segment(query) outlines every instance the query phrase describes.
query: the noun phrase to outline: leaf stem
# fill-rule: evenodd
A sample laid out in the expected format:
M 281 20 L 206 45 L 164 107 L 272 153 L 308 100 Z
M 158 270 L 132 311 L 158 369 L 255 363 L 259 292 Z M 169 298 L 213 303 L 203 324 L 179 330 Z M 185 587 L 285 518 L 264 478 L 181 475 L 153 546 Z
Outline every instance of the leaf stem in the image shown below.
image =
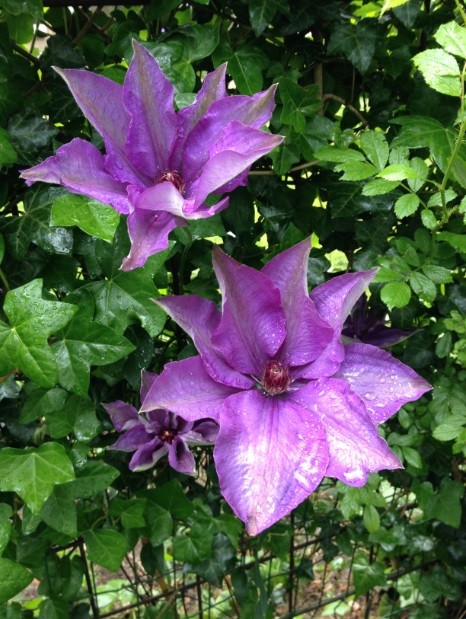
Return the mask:
M 3 284 L 7 291 L 10 291 L 11 288 L 10 287 L 7 280 L 5 275 L 2 269 L 0 267 L 0 278 Z

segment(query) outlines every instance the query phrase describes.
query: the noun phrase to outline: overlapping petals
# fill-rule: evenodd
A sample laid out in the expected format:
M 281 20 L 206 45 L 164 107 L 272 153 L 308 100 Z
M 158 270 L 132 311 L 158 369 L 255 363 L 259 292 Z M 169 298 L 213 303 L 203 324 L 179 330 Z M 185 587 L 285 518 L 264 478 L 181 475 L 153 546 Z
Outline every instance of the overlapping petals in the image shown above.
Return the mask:
M 121 267 L 126 270 L 142 266 L 150 255 L 167 248 L 169 232 L 189 220 L 209 217 L 228 207 L 228 196 L 207 207 L 206 199 L 213 194 L 227 193 L 245 183 L 251 165 L 278 145 L 284 139 L 259 129 L 270 120 L 274 105 L 275 86 L 252 96 L 227 96 L 225 89 L 225 67 L 221 66 L 206 77 L 195 102 L 177 113 L 174 108 L 174 89 L 154 58 L 142 45 L 134 42 L 134 55 L 122 86 L 89 71 L 72 69 L 58 71 L 64 79 L 85 116 L 102 136 L 106 152 L 105 157 L 90 143 L 78 138 L 60 148 L 55 155 L 21 174 L 28 183 L 39 181 L 60 184 L 75 193 L 86 195 L 113 206 L 119 212 L 127 215 L 132 250 Z
M 161 406 L 177 411 L 183 408 L 191 422 L 208 415 L 218 421 L 220 429 L 213 453 L 222 493 L 238 517 L 243 520 L 249 533 L 257 534 L 287 514 L 315 489 L 325 475 L 335 477 L 350 485 L 362 486 L 371 472 L 402 467 L 401 463 L 378 433 L 377 425 L 395 413 L 404 403 L 417 399 L 431 387 L 412 370 L 386 352 L 370 345 L 354 343 L 345 346 L 340 335 L 343 325 L 352 308 L 374 276 L 376 271 L 340 275 L 317 287 L 309 297 L 306 284 L 309 242 L 304 241 L 273 258 L 260 272 L 238 263 L 218 249 L 214 252 L 214 266 L 222 295 L 222 306 L 220 311 L 210 302 L 194 296 L 154 299 L 192 337 L 200 356 L 168 364 L 162 374 L 152 381 L 143 398 L 142 412 Z

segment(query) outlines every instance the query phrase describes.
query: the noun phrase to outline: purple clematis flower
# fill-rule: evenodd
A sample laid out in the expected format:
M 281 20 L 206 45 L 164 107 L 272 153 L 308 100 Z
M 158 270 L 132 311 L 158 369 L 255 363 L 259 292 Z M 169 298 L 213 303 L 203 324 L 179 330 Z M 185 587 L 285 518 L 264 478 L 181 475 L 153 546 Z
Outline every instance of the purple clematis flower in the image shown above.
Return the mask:
M 228 196 L 210 207 L 205 203 L 209 195 L 226 193 L 246 183 L 249 170 L 253 162 L 269 152 L 283 140 L 282 136 L 271 135 L 259 129 L 270 119 L 274 106 L 275 86 L 252 96 L 227 96 L 225 88 L 225 64 L 207 75 L 194 103 L 176 113 L 174 109 L 174 89 L 154 58 L 142 45 L 133 41 L 134 55 L 122 86 L 100 75 L 84 70 L 56 70 L 64 79 L 85 116 L 102 136 L 106 151 L 105 156 L 90 142 L 77 138 L 59 148 L 56 154 L 20 174 L 29 184 L 36 181 L 60 184 L 72 192 L 85 195 L 111 205 L 119 212 L 128 215 L 128 227 L 132 248 L 121 268 L 129 270 L 143 265 L 149 256 L 168 247 L 168 233 L 188 220 L 209 217 L 228 207 Z
M 387 348 L 405 340 L 418 331 L 418 329 L 413 329 L 405 330 L 397 328 L 390 328 L 385 325 L 386 319 L 386 310 L 381 307 L 369 307 L 366 295 L 362 295 L 353 307 L 344 324 L 342 331 L 342 335 L 346 338 L 353 338 L 366 343 L 383 348 Z
M 112 448 L 121 451 L 135 452 L 130 461 L 129 468 L 133 471 L 143 471 L 155 465 L 160 458 L 167 453 L 170 466 L 179 472 L 190 475 L 195 474 L 195 459 L 187 446 L 213 444 L 217 438 L 218 430 L 218 424 L 211 419 L 199 419 L 195 421 L 189 421 L 169 411 L 162 409 L 147 410 L 146 416 L 139 415 L 135 407 L 119 400 L 103 405 L 105 409 L 109 414 L 116 430 L 123 433 Z M 152 384 L 157 376 L 149 373 L 143 373 L 143 382 L 141 390 L 141 397 L 145 397 L 148 385 Z
M 194 296 L 160 298 L 155 301 L 192 337 L 199 352 L 198 356 L 167 364 L 162 374 L 149 383 L 142 404 L 142 411 L 163 407 L 181 413 L 191 421 L 206 417 L 217 419 L 220 428 L 214 451 L 214 458 L 223 495 L 251 534 L 257 534 L 287 514 L 310 494 L 325 476 L 332 476 L 352 486 L 363 486 L 369 473 L 403 466 L 379 434 L 376 426 L 390 417 L 406 402 L 417 399 L 431 386 L 412 370 L 385 351 L 363 343 L 341 344 L 341 328 L 352 307 L 376 273 L 372 271 L 341 275 L 316 288 L 309 297 L 307 289 L 307 268 L 310 243 L 305 241 L 275 256 L 260 272 L 238 263 L 218 249 L 214 250 L 214 266 L 222 294 L 221 312 L 211 301 Z

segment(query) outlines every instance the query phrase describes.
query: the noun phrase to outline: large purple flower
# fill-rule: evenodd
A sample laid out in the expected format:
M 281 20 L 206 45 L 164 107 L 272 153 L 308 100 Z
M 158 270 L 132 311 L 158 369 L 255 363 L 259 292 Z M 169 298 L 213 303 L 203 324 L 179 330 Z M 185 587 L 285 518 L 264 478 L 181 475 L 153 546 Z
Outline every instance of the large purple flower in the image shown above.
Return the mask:
M 138 414 L 136 408 L 122 401 L 118 400 L 102 405 L 108 413 L 116 430 L 123 433 L 111 448 L 122 451 L 135 452 L 130 461 L 129 468 L 133 471 L 143 471 L 155 465 L 160 458 L 167 454 L 170 466 L 179 472 L 190 475 L 195 474 L 195 459 L 187 446 L 191 445 L 205 445 L 214 443 L 218 433 L 218 424 L 211 419 L 201 419 L 194 421 L 189 421 L 167 410 L 161 409 L 148 410 L 145 416 Z M 148 386 L 154 382 L 156 375 L 144 372 L 140 398 L 145 398 Z
M 205 203 L 208 195 L 228 192 L 245 183 L 251 164 L 278 145 L 283 138 L 258 129 L 270 119 L 274 106 L 275 86 L 252 96 L 227 96 L 225 89 L 225 64 L 207 75 L 195 102 L 177 113 L 174 109 L 174 89 L 154 58 L 142 45 L 134 42 L 134 55 L 122 86 L 102 76 L 88 71 L 72 69 L 58 71 L 64 79 L 85 116 L 102 136 L 106 151 L 105 156 L 90 142 L 77 138 L 58 149 L 56 154 L 20 175 L 30 183 L 37 181 L 60 184 L 72 192 L 85 195 L 111 205 L 119 212 L 128 215 L 128 227 L 132 248 L 122 267 L 127 270 L 143 265 L 149 256 L 168 247 L 168 233 L 189 219 L 206 218 L 228 207 L 228 196 L 210 207 Z
M 431 386 L 412 370 L 383 350 L 363 343 L 341 344 L 341 328 L 352 307 L 375 274 L 371 271 L 338 276 L 317 287 L 309 298 L 307 288 L 308 240 L 274 257 L 260 272 L 238 263 L 217 249 L 214 253 L 214 266 L 223 297 L 221 312 L 210 301 L 194 296 L 162 298 L 155 300 L 194 340 L 200 355 L 168 364 L 161 375 L 149 383 L 141 410 L 163 407 L 181 413 L 190 420 L 208 417 L 218 420 L 221 429 L 213 451 L 222 493 L 236 514 L 245 522 L 249 533 L 256 534 L 287 514 L 313 491 L 325 475 L 335 477 L 350 485 L 363 486 L 369 472 L 402 467 L 401 463 L 378 433 L 377 425 L 392 415 L 406 402 L 417 399 Z

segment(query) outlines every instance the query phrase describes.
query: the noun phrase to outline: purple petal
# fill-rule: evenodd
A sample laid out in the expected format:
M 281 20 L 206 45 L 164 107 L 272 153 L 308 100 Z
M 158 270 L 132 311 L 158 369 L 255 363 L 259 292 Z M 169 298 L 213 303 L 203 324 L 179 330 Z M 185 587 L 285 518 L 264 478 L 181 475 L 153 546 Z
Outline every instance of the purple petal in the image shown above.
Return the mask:
M 253 380 L 231 368 L 222 355 L 212 344 L 212 336 L 220 321 L 221 315 L 213 302 L 193 295 L 183 296 L 170 296 L 153 299 L 156 304 L 163 308 L 192 339 L 201 356 L 205 368 L 213 379 L 231 387 L 236 387 L 244 389 L 250 388 L 254 384 Z
M 207 417 L 217 420 L 220 409 L 225 399 L 238 390 L 214 381 L 206 371 L 199 356 L 195 356 L 179 361 L 168 363 L 159 377 L 155 380 L 142 403 L 141 411 L 148 411 L 157 408 L 164 408 L 174 412 L 189 421 L 195 421 Z
M 319 316 L 313 302 L 309 299 L 307 285 L 307 272 L 310 243 L 308 239 L 280 253 L 264 266 L 262 271 L 276 286 L 279 290 L 286 319 L 286 337 L 279 354 L 281 360 L 288 365 L 297 366 L 311 362 L 319 356 L 325 347 L 332 340 L 333 330 Z
M 237 371 L 254 376 L 260 377 L 267 361 L 274 358 L 285 337 L 285 317 L 281 304 L 279 291 L 264 274 L 235 261 L 216 247 L 213 253 L 213 263 L 222 294 L 222 318 L 212 338 L 214 345 Z
M 349 384 L 340 379 L 326 379 L 317 381 L 312 381 L 298 391 L 290 394 L 291 398 L 303 408 L 319 418 L 325 430 L 328 442 L 330 458 L 326 475 L 335 477 L 352 486 L 362 486 L 366 482 L 368 473 L 388 469 L 402 468 L 401 463 L 378 433 L 377 428 L 371 420 L 360 398 L 350 390 Z
M 173 100 L 174 96 L 174 88 L 170 82 L 163 73 L 154 57 L 141 45 L 133 41 L 134 55 L 126 76 L 123 88 L 123 98 L 125 106 L 131 117 L 126 146 L 131 161 L 139 169 L 144 170 L 145 174 L 155 181 L 158 175 L 168 168 L 168 160 L 177 132 L 177 123 Z
M 430 385 L 412 369 L 393 357 L 387 352 L 367 344 L 354 343 L 345 346 L 345 358 L 336 375 L 348 382 L 352 389 L 363 401 L 374 423 L 380 424 L 396 412 L 406 403 L 418 399 L 427 391 L 431 389 Z
M 302 375 L 307 378 L 319 378 L 333 375 L 338 369 L 344 358 L 344 352 L 341 340 L 341 332 L 343 324 L 350 313 L 352 308 L 375 275 L 377 270 L 349 273 L 337 276 L 327 282 L 316 287 L 312 292 L 310 296 L 316 307 L 319 314 L 334 330 L 334 337 L 321 356 L 304 371 Z
M 183 157 L 183 174 L 188 182 L 195 180 L 199 175 L 211 156 L 210 149 L 217 141 L 231 121 L 236 120 L 245 125 L 258 129 L 269 121 L 275 105 L 274 100 L 276 87 L 273 86 L 267 90 L 256 94 L 251 97 L 242 95 L 225 97 L 213 102 L 208 111 L 199 121 L 186 139 Z
M 129 214 L 127 221 L 128 230 L 131 241 L 131 247 L 129 255 L 124 259 L 122 264 L 121 269 L 127 271 L 144 265 L 149 256 L 168 248 L 168 236 L 171 231 L 178 226 L 183 225 L 183 221 L 164 211 L 155 212 L 136 208 L 133 212 Z
M 116 430 L 120 432 L 133 426 L 141 423 L 141 419 L 135 407 L 119 400 L 105 404 L 101 404 L 109 415 Z
M 141 382 L 140 395 L 140 399 L 142 402 L 145 398 L 154 381 L 158 378 L 158 374 L 142 370 L 141 375 Z
M 182 438 L 176 435 L 171 445 L 168 448 L 168 458 L 170 466 L 179 472 L 190 475 L 195 475 L 195 460 L 193 455 L 189 450 L 186 444 Z
M 170 428 L 170 423 L 171 419 L 169 411 L 163 409 L 157 408 L 159 409 L 151 410 L 146 412 L 147 424 L 153 434 L 159 435 L 161 431 Z
M 183 209 L 184 205 L 184 198 L 171 182 L 162 182 L 143 191 L 139 194 L 136 203 L 136 208 L 143 209 L 150 211 L 165 211 L 170 213 L 175 216 L 184 217 Z
M 197 95 L 195 102 L 179 111 L 177 115 L 178 125 L 178 133 L 169 163 L 169 169 L 181 170 L 183 149 L 185 140 L 187 136 L 206 112 L 214 101 L 227 97 L 225 86 L 226 64 L 223 64 L 214 71 L 207 74 L 200 90 Z
M 131 207 L 127 197 L 125 186 L 114 180 L 105 168 L 103 156 L 94 145 L 79 138 L 75 138 L 67 144 L 59 148 L 54 156 L 49 157 L 41 163 L 21 173 L 21 177 L 25 179 L 30 184 L 37 181 L 60 184 L 72 192 L 85 195 L 111 205 L 121 213 L 128 213 Z
M 102 136 L 106 150 L 105 165 L 107 170 L 120 181 L 138 184 L 144 183 L 144 177 L 132 165 L 128 159 L 125 147 L 125 141 L 129 123 L 129 117 L 123 105 L 123 91 L 122 86 L 105 77 L 92 72 L 79 69 L 54 69 L 63 78 L 84 115 Z
M 134 454 L 130 461 L 129 466 L 130 470 L 135 471 L 143 471 L 148 469 L 155 465 L 168 451 L 168 446 L 157 438 L 139 448 Z
M 239 518 L 246 523 L 247 531 L 252 535 L 256 535 L 276 522 L 309 496 L 324 476 L 328 462 L 328 451 L 324 430 L 316 418 L 287 399 L 280 397 L 266 397 L 257 391 L 248 391 L 229 397 L 221 414 L 220 431 L 214 450 L 214 457 L 219 478 L 221 492 Z
M 195 209 L 201 205 L 210 193 L 215 192 L 247 170 L 257 159 L 268 153 L 275 147 L 282 142 L 283 137 L 269 134 L 236 121 L 232 121 L 222 133 L 220 138 L 212 146 L 209 151 L 209 160 L 205 164 L 198 178 L 193 182 L 187 182 L 186 193 L 187 199 L 191 198 L 195 199 L 193 208 Z M 235 188 L 235 185 L 230 185 L 230 190 Z
M 364 343 L 383 348 L 391 347 L 407 339 L 420 330 L 415 328 L 406 330 L 394 328 L 381 328 L 368 331 L 360 338 Z
M 184 438 L 188 444 L 213 444 L 217 438 L 219 430 L 219 425 L 214 420 L 208 419 L 205 419 L 194 422 L 192 429 L 184 435 Z
M 126 451 L 133 451 L 153 440 L 153 435 L 147 433 L 144 425 L 142 422 L 138 425 L 132 427 L 120 436 L 117 441 L 110 447 L 115 450 Z

